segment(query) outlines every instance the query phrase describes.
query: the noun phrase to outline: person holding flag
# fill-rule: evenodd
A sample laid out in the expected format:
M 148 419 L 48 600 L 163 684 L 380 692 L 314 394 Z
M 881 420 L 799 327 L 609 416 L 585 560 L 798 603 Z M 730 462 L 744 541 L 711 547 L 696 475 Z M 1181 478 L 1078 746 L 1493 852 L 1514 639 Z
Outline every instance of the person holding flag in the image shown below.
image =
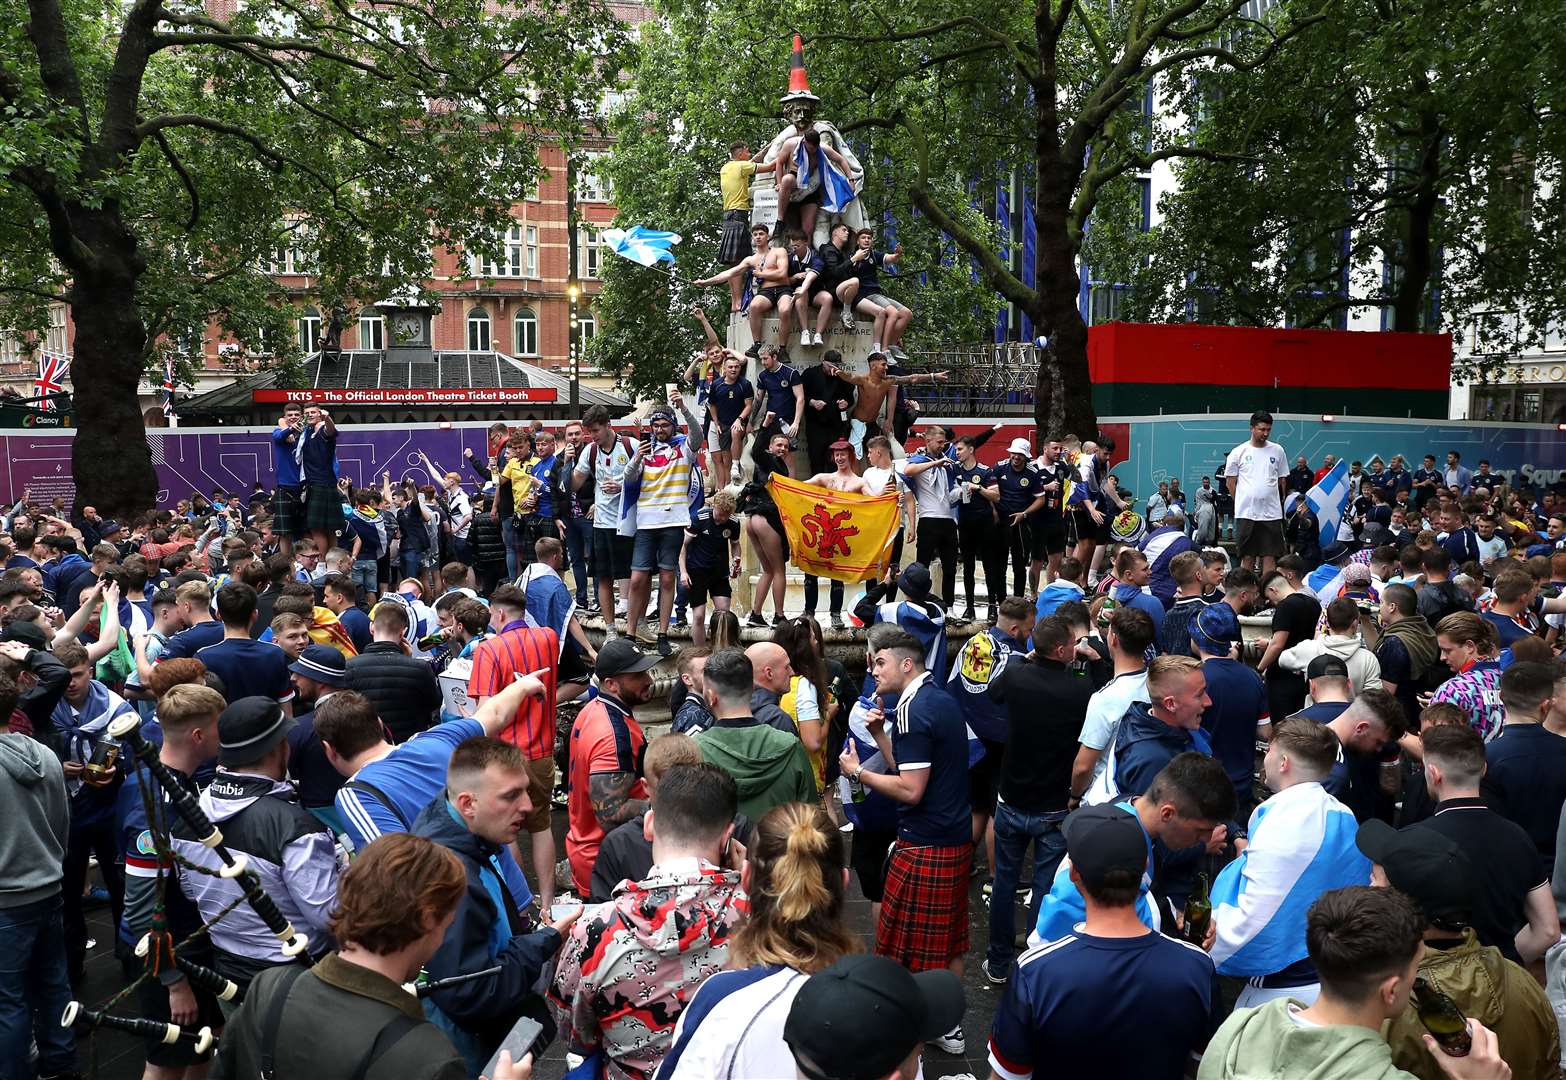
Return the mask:
M 1286 453 L 1280 445 L 1269 440 L 1274 419 L 1270 413 L 1259 409 L 1250 418 L 1251 438 L 1230 451 L 1225 463 L 1225 480 L 1228 490 L 1235 500 L 1235 530 L 1236 548 L 1243 566 L 1254 571 L 1259 560 L 1262 573 L 1271 571 L 1285 551 L 1283 524 L 1283 499 L 1290 469 Z

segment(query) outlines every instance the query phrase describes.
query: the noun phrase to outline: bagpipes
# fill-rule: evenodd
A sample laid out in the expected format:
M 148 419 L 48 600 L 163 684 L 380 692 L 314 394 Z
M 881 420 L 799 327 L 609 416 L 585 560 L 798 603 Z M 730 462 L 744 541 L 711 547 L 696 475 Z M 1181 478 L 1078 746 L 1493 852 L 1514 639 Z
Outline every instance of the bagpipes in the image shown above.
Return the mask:
M 503 968 L 497 965 L 482 970 L 431 981 L 408 983 L 403 984 L 403 989 L 416 997 L 421 999 L 429 996 L 435 992 L 451 986 L 499 974 Z
M 238 880 L 242 887 L 244 899 L 282 944 L 280 952 L 309 966 L 314 963 L 307 950 L 308 938 L 295 930 L 261 886 L 259 875 L 249 867 L 247 857 L 242 853 L 232 853 L 224 846 L 222 834 L 207 817 L 196 799 L 176 779 L 159 758 L 158 748 L 142 737 L 139 728 L 141 717 L 132 711 L 108 724 L 108 733 L 129 747 L 162 789 L 185 824 L 200 838 L 199 842 L 217 855 L 224 865 L 217 872 L 223 878 Z M 145 939 L 137 947 L 138 954 L 145 956 L 147 943 Z
M 69 1028 L 80 1022 L 96 1027 L 109 1027 L 154 1040 L 169 1046 L 182 1039 L 192 1042 L 197 1053 L 204 1053 L 211 1049 L 216 1039 L 210 1027 L 204 1026 L 194 1032 L 179 1025 L 138 1018 L 121 1017 L 89 1009 L 74 1000 L 68 1003 L 61 1020 L 61 1027 Z

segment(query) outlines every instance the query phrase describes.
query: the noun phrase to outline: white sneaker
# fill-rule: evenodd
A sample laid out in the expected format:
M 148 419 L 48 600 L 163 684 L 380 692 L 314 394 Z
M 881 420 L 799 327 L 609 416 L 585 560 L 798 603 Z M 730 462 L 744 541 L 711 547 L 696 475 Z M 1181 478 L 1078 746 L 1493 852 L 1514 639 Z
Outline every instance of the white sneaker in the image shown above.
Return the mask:
M 881 343 L 877 342 L 872 342 L 871 347 L 871 353 L 884 351 Z
M 960 1056 L 965 1054 L 966 1046 L 963 1029 L 960 1024 L 933 1042 L 936 1047 L 947 1054 Z
M 818 332 L 809 332 L 811 340 L 805 343 L 811 346 L 820 346 L 824 344 L 822 335 Z
M 628 614 L 628 600 L 621 600 L 616 603 L 615 612 L 616 617 Z
M 850 309 L 845 307 L 840 312 L 840 320 L 844 328 L 851 332 L 856 328 L 856 324 L 853 313 Z
M 737 463 L 731 466 L 730 474 L 730 483 L 739 483 L 742 478 L 741 466 Z

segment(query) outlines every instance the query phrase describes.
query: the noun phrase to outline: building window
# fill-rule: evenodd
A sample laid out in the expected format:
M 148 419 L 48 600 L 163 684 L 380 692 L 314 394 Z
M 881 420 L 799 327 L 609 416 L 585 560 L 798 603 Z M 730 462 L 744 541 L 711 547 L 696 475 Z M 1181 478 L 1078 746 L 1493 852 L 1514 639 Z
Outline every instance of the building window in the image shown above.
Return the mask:
M 7 329 L 0 329 L 0 364 L 19 364 L 23 358 L 23 342 L 21 337 L 16 331 Z
M 1089 324 L 1094 325 L 1116 321 L 1120 318 L 1121 303 L 1127 287 L 1123 285 L 1107 284 L 1093 284 L 1090 289 L 1090 310 Z
M 601 248 L 598 229 L 587 226 L 581 226 L 578 231 L 579 277 L 583 279 L 599 279 L 601 270 Z
M 532 278 L 539 278 L 539 243 L 538 226 L 527 226 L 525 230 L 525 276 Z
M 487 352 L 492 351 L 491 321 L 489 313 L 484 308 L 475 308 L 470 311 L 467 317 L 467 349 L 473 352 Z
M 362 316 L 358 322 L 358 331 L 359 349 L 373 351 L 385 351 L 385 319 L 381 316 Z
M 579 202 L 605 203 L 610 201 L 607 183 L 601 172 L 603 153 L 588 153 L 580 156 L 576 165 L 576 197 Z
M 535 357 L 539 356 L 538 321 L 537 315 L 531 309 L 523 308 L 516 314 L 514 322 L 514 340 L 513 345 L 516 356 Z
M 65 304 L 51 304 L 49 311 L 49 323 L 46 336 L 45 347 L 48 352 L 58 355 L 66 355 L 68 346 L 67 321 L 67 310 Z
M 502 260 L 498 263 L 478 254 L 470 256 L 471 274 L 476 278 L 491 278 L 522 277 L 524 273 L 524 259 L 527 254 L 524 249 L 524 228 L 519 224 L 514 224 L 498 237 Z
M 596 334 L 596 320 L 590 311 L 584 310 L 578 316 L 578 334 L 579 346 L 584 352 Z
M 306 309 L 298 320 L 298 338 L 301 351 L 307 356 L 320 350 L 322 335 L 322 319 L 318 309 L 312 307 Z

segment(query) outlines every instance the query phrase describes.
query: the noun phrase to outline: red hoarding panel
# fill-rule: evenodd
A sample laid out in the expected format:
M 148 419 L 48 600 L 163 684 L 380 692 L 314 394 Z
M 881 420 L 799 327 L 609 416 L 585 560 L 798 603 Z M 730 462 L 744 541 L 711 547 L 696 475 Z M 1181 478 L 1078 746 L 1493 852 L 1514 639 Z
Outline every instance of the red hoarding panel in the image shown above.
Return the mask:
M 338 406 L 369 405 L 426 406 L 481 405 L 499 406 L 554 402 L 558 400 L 558 390 L 554 388 L 394 388 L 335 389 L 318 388 L 314 389 L 260 389 L 252 392 L 253 404 L 313 403 Z
M 1094 383 L 1195 383 L 1216 385 L 1285 387 L 1446 389 L 1450 387 L 1451 337 L 1443 334 L 1282 329 L 1176 324 L 1109 323 L 1089 328 L 1089 369 Z

